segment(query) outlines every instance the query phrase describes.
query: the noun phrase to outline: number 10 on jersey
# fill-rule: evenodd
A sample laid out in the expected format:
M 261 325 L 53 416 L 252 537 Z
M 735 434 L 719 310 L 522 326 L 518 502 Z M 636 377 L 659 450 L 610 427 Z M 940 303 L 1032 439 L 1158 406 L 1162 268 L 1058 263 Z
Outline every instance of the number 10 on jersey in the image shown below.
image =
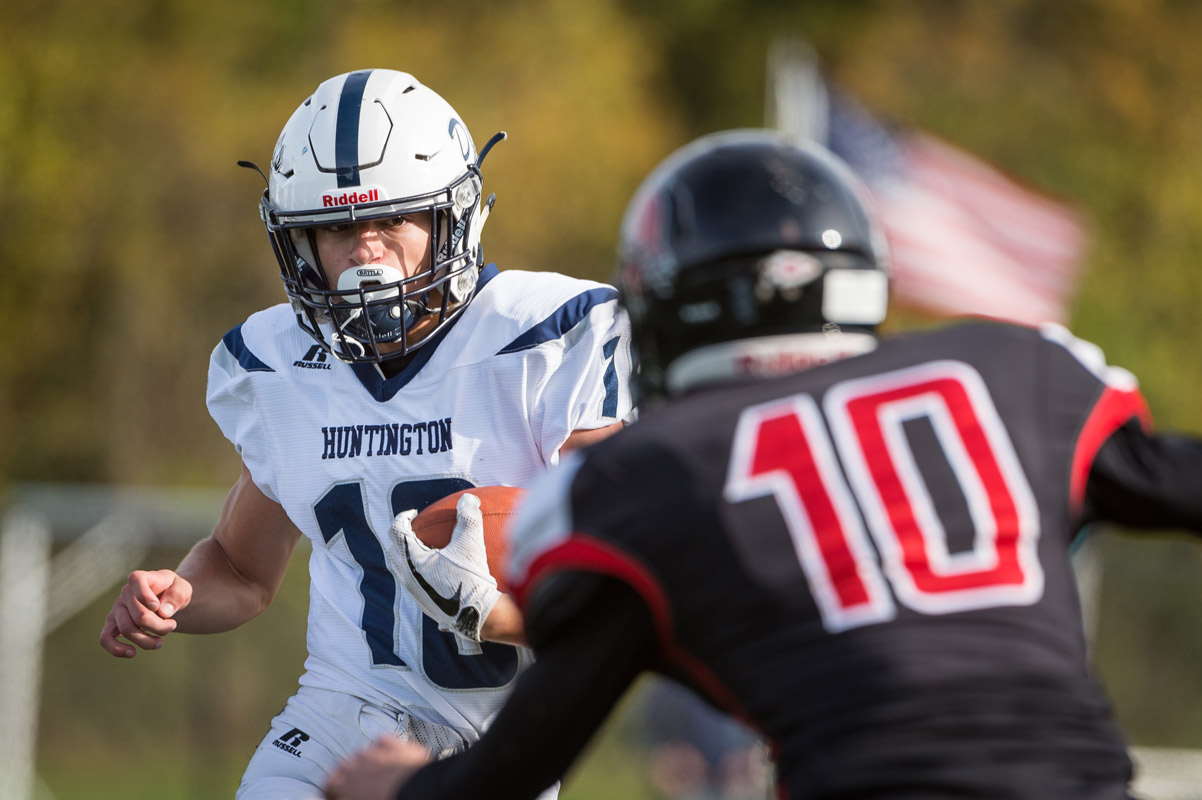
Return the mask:
M 999 606 L 1035 604 L 1043 594 L 1043 571 L 1038 559 L 1039 515 L 1033 492 L 982 377 L 966 363 L 943 361 L 837 384 L 828 390 L 821 408 L 810 395 L 800 394 L 743 410 L 736 429 L 724 496 L 729 503 L 771 495 L 778 505 L 827 630 L 836 632 L 894 618 L 897 602 L 923 614 L 942 614 Z M 903 429 L 905 422 L 926 419 L 966 500 L 974 530 L 971 548 L 954 554 Z

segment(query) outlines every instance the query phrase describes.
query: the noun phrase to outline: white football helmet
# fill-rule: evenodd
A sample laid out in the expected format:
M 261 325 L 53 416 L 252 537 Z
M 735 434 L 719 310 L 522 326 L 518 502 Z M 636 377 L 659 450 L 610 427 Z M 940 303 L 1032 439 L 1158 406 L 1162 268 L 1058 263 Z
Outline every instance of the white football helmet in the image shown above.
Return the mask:
M 472 299 L 483 260 L 479 235 L 496 196 L 482 202 L 481 160 L 504 133 L 496 134 L 479 156 L 466 126 L 448 102 L 407 73 L 378 69 L 346 73 L 323 82 L 292 114 L 277 142 L 260 208 L 298 324 L 334 356 L 349 362 L 374 362 L 411 353 L 457 318 Z M 319 258 L 313 233 L 316 228 L 429 212 L 431 236 L 429 269 L 408 278 L 388 267 L 349 270 L 331 287 Z M 380 353 L 380 343 L 401 343 L 393 352 Z

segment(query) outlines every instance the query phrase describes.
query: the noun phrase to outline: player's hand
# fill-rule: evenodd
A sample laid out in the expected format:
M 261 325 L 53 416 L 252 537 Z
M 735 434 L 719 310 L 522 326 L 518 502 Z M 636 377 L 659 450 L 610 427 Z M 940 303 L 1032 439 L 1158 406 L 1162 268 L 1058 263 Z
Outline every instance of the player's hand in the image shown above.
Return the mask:
M 469 492 L 460 498 L 456 507 L 457 521 L 447 545 L 443 548 L 430 548 L 419 540 L 412 530 L 412 520 L 418 513 L 412 509 L 396 516 L 390 531 L 399 546 L 400 554 L 396 571 L 402 583 L 426 614 L 437 621 L 440 629 L 452 632 L 472 642 L 480 643 L 482 625 L 501 595 L 496 580 L 488 571 L 479 498 Z
M 418 745 L 387 735 L 343 761 L 329 776 L 324 790 L 327 800 L 392 800 L 411 775 L 430 760 L 430 754 Z
M 131 573 L 106 617 L 100 636 L 100 645 L 113 656 L 131 659 L 137 652 L 128 642 L 144 650 L 156 650 L 162 646 L 164 636 L 176 629 L 178 623 L 171 617 L 190 602 L 192 595 L 191 584 L 171 570 L 144 571 L 140 570 Z

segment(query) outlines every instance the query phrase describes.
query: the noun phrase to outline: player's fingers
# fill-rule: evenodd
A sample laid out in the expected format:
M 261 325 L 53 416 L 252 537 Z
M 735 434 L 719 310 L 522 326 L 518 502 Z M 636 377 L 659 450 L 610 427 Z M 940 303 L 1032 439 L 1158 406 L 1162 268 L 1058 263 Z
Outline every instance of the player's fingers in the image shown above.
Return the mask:
M 342 761 L 333 771 L 328 774 L 323 791 L 326 800 L 341 800 L 348 795 L 352 779 L 357 770 L 363 769 L 364 757 L 362 751 Z
M 370 797 L 392 797 L 415 770 L 430 761 L 430 754 L 418 745 L 389 736 L 384 736 L 345 760 L 329 774 L 324 791 L 327 800 L 354 800 Z
M 410 765 L 423 765 L 429 762 L 431 758 L 429 751 L 413 742 L 394 735 L 384 734 L 373 740 L 364 753 L 374 758 L 381 759 L 388 763 Z
M 123 638 L 144 650 L 156 650 L 162 646 L 162 637 L 175 628 L 176 624 L 174 620 L 164 620 L 148 610 L 136 615 L 123 605 L 116 605 L 113 610 L 112 617 L 118 633 Z
M 410 509 L 399 513 L 395 516 L 390 527 L 390 532 L 395 542 L 404 538 L 413 536 L 412 521 L 418 514 L 417 509 Z
M 189 581 L 175 574 L 171 584 L 159 594 L 159 605 L 157 609 L 158 616 L 163 619 L 169 619 L 179 610 L 187 606 L 190 602 L 192 595 L 192 587 Z
M 159 594 L 171 584 L 175 577 L 175 573 L 170 570 L 135 570 L 128 577 L 123 593 L 152 611 L 158 609 L 160 603 Z
M 339 800 L 340 796 L 340 788 L 342 781 L 342 773 L 343 767 L 339 766 L 327 775 L 326 781 L 323 790 L 323 797 L 327 800 Z
M 418 538 L 411 525 L 412 517 L 407 517 L 399 527 L 395 521 L 392 529 L 394 540 L 400 546 L 405 557 L 415 561 L 419 564 L 424 563 L 429 557 L 433 550 Z M 399 519 L 403 515 L 397 515 Z
M 149 573 L 133 573 L 121 591 L 114 605 L 114 612 L 122 611 L 117 617 L 123 636 L 127 631 L 127 626 L 122 624 L 126 618 L 130 619 L 134 628 L 155 636 L 161 636 L 174 630 L 177 625 L 176 621 L 163 618 L 158 611 L 161 605 L 157 595 L 152 595 L 153 603 L 148 603 L 145 599 L 145 587 L 163 586 L 164 576 L 174 576 L 173 572 L 165 569 L 162 574 L 148 579 Z
M 99 641 L 102 648 L 114 656 L 122 658 L 133 658 L 136 654 L 136 649 L 130 645 L 120 641 L 117 637 L 121 634 L 111 613 L 106 618 L 100 634 Z
M 452 533 L 452 541 L 458 536 L 466 535 L 483 537 L 483 521 L 479 498 L 469 493 L 464 495 L 458 500 L 456 510 L 456 524 Z
M 140 604 L 127 605 L 123 608 L 136 629 L 150 636 L 161 637 L 175 630 L 178 624 L 175 620 L 165 618 L 161 615 L 163 603 L 159 605 L 159 611 L 151 610 Z
M 410 509 L 398 513 L 394 518 L 392 525 L 393 531 L 412 531 L 412 521 L 419 513 L 417 509 Z
M 456 506 L 457 516 L 460 520 L 467 515 L 475 514 L 478 517 L 481 502 L 478 496 L 469 492 L 465 492 L 459 499 Z
M 457 503 L 457 519 L 447 549 L 448 555 L 454 554 L 461 557 L 483 556 L 485 551 L 484 538 L 484 528 L 479 498 L 471 494 L 464 494 Z
M 342 762 L 327 776 L 324 791 L 325 799 L 330 800 L 341 800 L 345 791 L 349 774 L 354 767 L 356 756 L 352 756 Z

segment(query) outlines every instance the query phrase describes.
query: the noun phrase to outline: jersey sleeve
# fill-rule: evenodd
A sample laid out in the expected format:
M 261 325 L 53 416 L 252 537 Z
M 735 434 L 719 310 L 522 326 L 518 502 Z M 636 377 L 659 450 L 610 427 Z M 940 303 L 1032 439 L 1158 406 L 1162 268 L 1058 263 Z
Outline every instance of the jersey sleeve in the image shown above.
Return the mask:
M 270 499 L 279 502 L 275 486 L 275 473 L 269 453 L 269 445 L 257 406 L 255 378 L 275 371 L 248 347 L 240 325 L 227 333 L 213 351 L 210 358 L 206 402 L 211 416 L 236 449 L 260 490 Z
M 592 596 L 591 602 L 577 609 L 571 625 L 560 626 L 531 639 L 537 659 L 520 677 L 511 696 L 481 740 L 465 751 L 420 769 L 396 796 L 398 800 L 417 798 L 428 800 L 487 797 L 496 800 L 530 798 L 561 779 L 638 675 L 655 664 L 654 623 L 638 595 L 618 581 L 605 581 Z
M 1099 347 L 1073 336 L 1061 326 L 1049 324 L 1039 329 L 1051 355 L 1044 360 L 1045 368 L 1047 431 L 1071 431 L 1069 489 L 1070 508 L 1075 512 L 1082 512 L 1088 478 L 1097 455 L 1103 444 L 1118 430 L 1132 422 L 1141 429 L 1151 429 L 1151 416 L 1136 379 L 1130 372 L 1107 364 Z M 1052 434 L 1047 445 L 1054 448 L 1064 437 Z
M 601 428 L 623 421 L 631 415 L 633 406 L 630 384 L 631 366 L 629 320 L 618 305 L 615 291 L 607 286 L 582 293 L 563 306 L 558 314 L 570 325 L 555 344 L 544 349 L 549 360 L 543 379 L 530 395 L 530 418 L 535 435 L 545 456 L 553 462 L 557 450 L 573 431 Z
M 1083 516 L 1086 522 L 1107 521 L 1133 528 L 1156 529 L 1183 529 L 1202 534 L 1202 440 L 1182 434 L 1149 434 L 1136 422 L 1128 422 L 1111 433 L 1100 446 L 1091 464 L 1085 489 Z

